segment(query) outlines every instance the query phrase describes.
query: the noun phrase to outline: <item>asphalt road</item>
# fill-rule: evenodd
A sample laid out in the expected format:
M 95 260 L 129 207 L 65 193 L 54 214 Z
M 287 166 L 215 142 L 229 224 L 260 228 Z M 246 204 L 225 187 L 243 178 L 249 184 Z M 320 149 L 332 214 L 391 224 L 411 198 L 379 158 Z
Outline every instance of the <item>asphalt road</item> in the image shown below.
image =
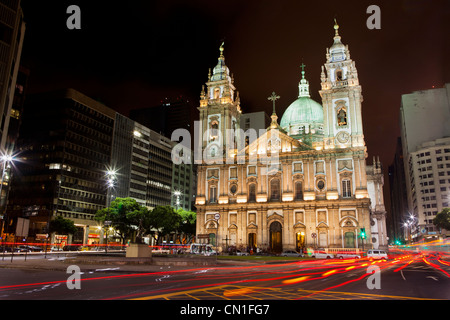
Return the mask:
M 359 260 L 308 260 L 216 267 L 195 267 L 177 268 L 161 267 L 158 271 L 146 272 L 120 272 L 120 267 L 109 267 L 94 269 L 79 269 L 80 273 L 50 270 L 13 269 L 3 268 L 0 273 L 0 300 L 125 300 L 129 299 L 190 301 L 199 300 L 229 300 L 235 301 L 264 300 L 395 300 L 450 299 L 450 264 L 448 260 L 434 256 L 419 254 L 399 257 L 395 259 L 377 261 Z

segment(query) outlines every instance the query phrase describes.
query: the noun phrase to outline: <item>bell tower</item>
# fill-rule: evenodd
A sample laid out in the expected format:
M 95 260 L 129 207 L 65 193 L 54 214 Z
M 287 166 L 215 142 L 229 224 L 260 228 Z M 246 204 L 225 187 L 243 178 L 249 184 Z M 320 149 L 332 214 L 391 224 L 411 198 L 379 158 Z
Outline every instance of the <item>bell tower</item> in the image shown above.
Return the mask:
M 356 147 L 365 147 L 362 123 L 362 119 L 361 104 L 363 100 L 361 87 L 359 83 L 355 62 L 350 59 L 350 52 L 347 45 L 344 45 L 341 41 L 341 37 L 338 32 L 339 26 L 335 20 L 334 30 L 335 28 L 334 44 L 327 50 L 326 57 L 326 63 L 322 66 L 321 79 L 321 88 L 320 92 L 324 113 L 324 149 Z
M 230 69 L 225 65 L 224 48 L 223 42 L 220 48 L 220 53 L 217 64 L 211 74 L 211 68 L 208 74 L 208 81 L 202 87 L 202 91 L 200 97 L 200 105 L 199 109 L 200 117 L 200 121 L 198 137 L 202 152 L 202 159 L 211 162 L 219 162 L 236 153 L 236 144 L 239 132 L 241 111 L 239 94 L 235 89 L 233 75 L 230 76 Z

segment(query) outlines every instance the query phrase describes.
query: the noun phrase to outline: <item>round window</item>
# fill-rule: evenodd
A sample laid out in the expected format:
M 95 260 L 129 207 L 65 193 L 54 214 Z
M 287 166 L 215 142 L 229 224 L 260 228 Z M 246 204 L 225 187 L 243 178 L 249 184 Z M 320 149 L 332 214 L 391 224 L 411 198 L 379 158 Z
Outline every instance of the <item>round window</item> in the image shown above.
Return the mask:
M 231 194 L 235 194 L 237 191 L 237 185 L 233 184 L 232 186 L 231 184 L 230 190 Z
M 317 183 L 317 187 L 319 190 L 323 190 L 325 188 L 325 184 L 324 180 L 318 180 Z

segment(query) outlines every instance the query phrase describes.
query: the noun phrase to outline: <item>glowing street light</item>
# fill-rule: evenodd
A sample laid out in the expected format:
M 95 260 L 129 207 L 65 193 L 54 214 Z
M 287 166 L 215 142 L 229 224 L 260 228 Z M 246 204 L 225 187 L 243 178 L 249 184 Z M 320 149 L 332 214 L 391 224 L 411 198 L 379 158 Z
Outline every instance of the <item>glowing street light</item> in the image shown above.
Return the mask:
M 10 168 L 10 164 L 14 161 L 15 161 L 15 157 L 11 154 L 5 153 L 0 156 L 0 160 L 2 164 L 2 173 L 0 185 L 0 214 L 3 214 L 3 206 L 1 202 L 4 181 L 7 169 Z M 3 223 L 1 231 L 1 237 L 3 240 L 3 233 L 4 227 L 8 228 L 7 219 L 6 217 L 2 217 L 3 221 Z M 6 202 L 7 193 L 6 193 L 4 202 L 6 207 Z
M 107 196 L 107 200 L 106 207 L 109 207 L 111 203 L 111 201 L 114 196 L 111 191 L 113 190 L 116 185 L 117 175 L 118 174 L 116 169 L 112 168 L 107 168 L 106 173 Z
M 172 194 L 176 197 L 176 208 L 179 209 L 180 205 L 180 198 L 182 194 L 182 192 L 178 190 L 174 190 Z

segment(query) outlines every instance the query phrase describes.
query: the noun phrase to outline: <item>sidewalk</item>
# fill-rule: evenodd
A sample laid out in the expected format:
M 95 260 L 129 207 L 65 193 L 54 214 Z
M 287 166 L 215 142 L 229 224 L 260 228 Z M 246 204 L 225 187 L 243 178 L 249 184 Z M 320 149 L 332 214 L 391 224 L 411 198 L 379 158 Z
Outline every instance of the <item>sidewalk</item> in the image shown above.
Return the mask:
M 162 257 L 142 258 L 127 258 L 123 255 L 99 253 L 94 254 L 79 252 L 69 253 L 47 253 L 46 258 L 43 253 L 28 253 L 25 258 L 25 254 L 14 254 L 11 262 L 11 254 L 0 255 L 0 268 L 13 268 L 39 270 L 60 271 L 66 271 L 70 265 L 77 265 L 82 271 L 127 272 L 158 272 L 170 270 L 180 270 L 188 268 L 218 267 L 229 265 L 249 265 L 253 262 L 241 261 L 234 261 L 217 259 L 215 256 L 211 257 L 186 255 Z

